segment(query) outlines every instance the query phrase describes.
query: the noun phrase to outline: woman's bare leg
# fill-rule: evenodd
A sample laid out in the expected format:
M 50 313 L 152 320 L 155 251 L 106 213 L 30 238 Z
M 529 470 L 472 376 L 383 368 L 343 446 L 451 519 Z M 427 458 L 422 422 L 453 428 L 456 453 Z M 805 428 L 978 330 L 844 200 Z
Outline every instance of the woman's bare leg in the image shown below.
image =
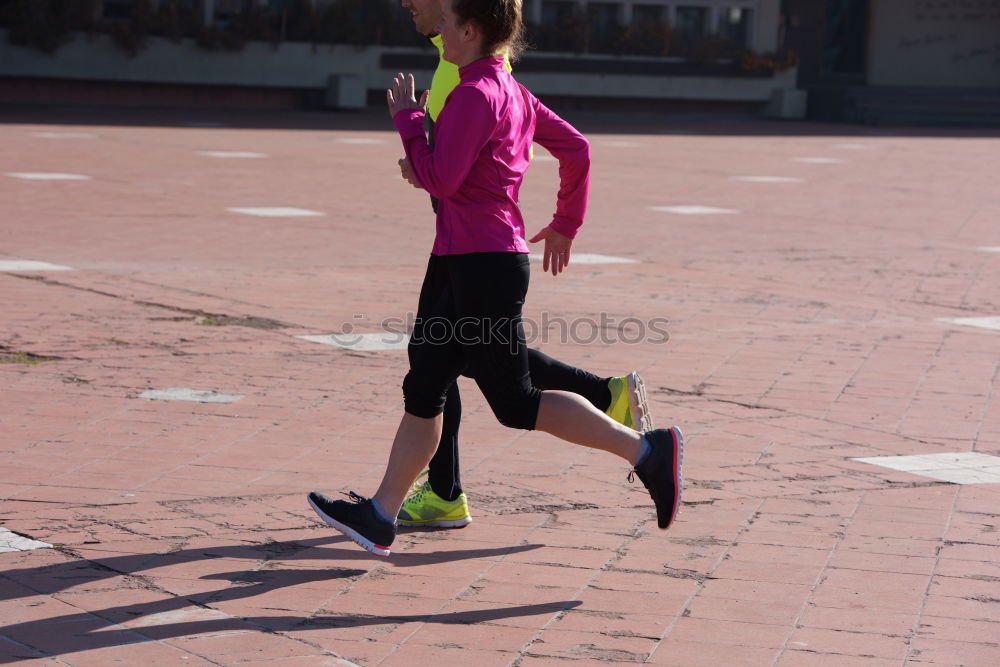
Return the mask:
M 589 401 L 577 394 L 560 391 L 543 391 L 536 420 L 535 428 L 570 442 L 616 454 L 630 463 L 634 462 L 639 454 L 641 442 L 641 434 L 634 430 L 616 422 L 595 408 Z
M 395 436 L 384 476 L 374 497 L 389 517 L 396 517 L 412 484 L 421 471 L 425 469 L 434 454 L 441 436 L 442 422 L 442 415 L 428 419 L 404 413 Z

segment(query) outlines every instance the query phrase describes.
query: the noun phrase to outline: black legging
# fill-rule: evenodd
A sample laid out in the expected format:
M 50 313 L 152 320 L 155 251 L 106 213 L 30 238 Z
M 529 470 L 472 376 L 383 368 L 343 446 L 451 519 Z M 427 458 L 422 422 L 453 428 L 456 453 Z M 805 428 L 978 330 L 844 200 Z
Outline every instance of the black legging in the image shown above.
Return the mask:
M 537 349 L 528 348 L 528 357 L 530 378 L 533 386 L 541 390 L 557 390 L 573 392 L 584 397 L 598 409 L 605 412 L 610 406 L 611 398 L 608 383 L 611 378 L 602 378 L 586 371 L 566 364 L 545 354 Z M 443 413 L 442 435 L 437 449 L 429 465 L 428 480 L 435 493 L 448 500 L 452 500 L 462 493 L 459 458 L 458 436 L 462 413 L 461 400 L 458 383 L 454 382 L 447 392 Z
M 405 409 L 410 414 L 424 418 L 432 418 L 442 413 L 448 391 L 460 373 L 465 372 L 476 381 L 499 421 L 512 428 L 533 429 L 541 394 L 531 383 L 521 317 L 521 311 L 528 286 L 530 270 L 527 254 L 506 252 L 431 256 L 420 295 L 417 315 L 408 349 L 410 368 L 403 383 Z
M 607 409 L 611 401 L 608 380 L 565 364 L 525 346 L 520 317 L 530 273 L 527 255 L 516 253 L 478 253 L 465 255 L 431 256 L 420 295 L 417 316 L 409 348 L 410 369 L 403 383 L 406 412 L 428 419 L 444 412 L 443 435 L 430 465 L 429 480 L 434 491 L 449 500 L 461 493 L 457 443 L 462 404 L 455 379 L 462 373 L 474 378 L 500 422 L 513 428 L 534 429 L 541 389 L 558 389 L 581 394 L 602 411 Z

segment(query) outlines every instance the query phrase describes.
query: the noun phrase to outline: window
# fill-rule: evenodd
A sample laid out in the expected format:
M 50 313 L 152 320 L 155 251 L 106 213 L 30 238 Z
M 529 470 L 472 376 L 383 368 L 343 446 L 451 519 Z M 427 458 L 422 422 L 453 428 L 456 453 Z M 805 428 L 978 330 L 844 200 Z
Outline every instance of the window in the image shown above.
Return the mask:
M 622 4 L 607 2 L 588 2 L 588 16 L 593 27 L 599 30 L 604 31 L 619 24 L 622 8 Z
M 635 4 L 633 8 L 631 27 L 627 34 L 626 53 L 637 55 L 658 56 L 668 55 L 671 46 L 670 29 L 668 21 L 667 6 L 651 4 Z
M 246 10 L 251 3 L 246 0 L 214 0 L 215 21 L 217 24 L 226 25 L 231 24 L 237 16 Z
M 700 6 L 678 6 L 676 10 L 676 29 L 688 38 L 699 38 L 707 33 L 707 27 L 708 8 Z
M 543 24 L 556 25 L 560 23 L 571 19 L 573 15 L 576 3 L 571 0 L 558 0 L 554 1 L 542 1 L 542 15 L 541 19 Z
M 621 31 L 621 21 L 622 5 L 618 3 L 602 2 L 588 2 L 587 11 L 589 36 L 588 43 L 588 50 L 597 53 L 613 52 L 619 47 L 622 38 Z
M 134 0 L 105 0 L 102 5 L 101 17 L 105 19 L 130 19 L 132 15 Z
M 541 50 L 669 56 L 703 62 L 734 58 L 743 50 L 754 47 L 755 22 L 759 21 L 758 0 L 524 0 L 525 16 L 531 16 L 537 22 L 529 26 L 529 40 Z M 861 2 L 865 0 L 823 0 L 827 2 Z
M 576 2 L 572 0 L 548 1 L 541 2 L 541 22 L 529 37 L 529 41 L 535 45 L 541 50 L 556 51 L 573 51 L 578 52 L 584 50 L 586 34 L 586 22 L 583 17 L 578 15 Z
M 645 23 L 653 24 L 657 24 L 664 20 L 664 16 L 666 7 L 663 5 L 637 4 L 633 6 L 633 23 L 637 25 L 641 25 Z
M 719 34 L 726 38 L 735 46 L 742 49 L 747 47 L 749 43 L 752 10 L 745 8 L 724 7 L 719 11 Z

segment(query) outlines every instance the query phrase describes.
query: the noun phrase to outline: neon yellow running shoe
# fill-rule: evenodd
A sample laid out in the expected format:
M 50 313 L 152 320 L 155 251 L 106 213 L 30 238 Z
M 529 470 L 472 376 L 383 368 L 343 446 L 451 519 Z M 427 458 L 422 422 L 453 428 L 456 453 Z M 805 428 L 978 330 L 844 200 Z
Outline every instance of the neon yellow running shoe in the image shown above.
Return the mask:
M 466 494 L 462 493 L 453 501 L 448 501 L 442 498 L 432 490 L 428 480 L 419 485 L 415 485 L 411 491 L 411 495 L 404 501 L 397 518 L 397 523 L 401 525 L 452 528 L 461 528 L 471 523 L 472 519 L 469 512 Z
M 653 420 L 648 408 L 643 380 L 637 372 L 632 372 L 625 376 L 613 377 L 609 382 L 609 387 L 612 399 L 611 404 L 606 413 L 610 418 L 630 428 L 643 433 L 654 429 Z

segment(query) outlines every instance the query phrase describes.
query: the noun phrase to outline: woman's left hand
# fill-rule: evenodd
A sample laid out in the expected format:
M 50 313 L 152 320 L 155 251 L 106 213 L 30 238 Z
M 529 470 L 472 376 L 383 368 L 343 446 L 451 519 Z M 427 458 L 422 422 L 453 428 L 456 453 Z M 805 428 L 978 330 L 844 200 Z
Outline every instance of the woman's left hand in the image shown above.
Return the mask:
M 550 265 L 552 273 L 555 277 L 568 266 L 570 260 L 572 240 L 547 226 L 528 241 L 532 244 L 544 239 L 543 271 L 548 273 Z
M 397 73 L 393 81 L 392 88 L 387 90 L 387 100 L 390 116 L 394 116 L 400 111 L 407 109 L 418 109 L 423 110 L 426 104 L 428 93 L 429 92 L 425 91 L 419 103 L 415 96 L 415 85 L 412 73 L 405 76 L 401 73 Z

